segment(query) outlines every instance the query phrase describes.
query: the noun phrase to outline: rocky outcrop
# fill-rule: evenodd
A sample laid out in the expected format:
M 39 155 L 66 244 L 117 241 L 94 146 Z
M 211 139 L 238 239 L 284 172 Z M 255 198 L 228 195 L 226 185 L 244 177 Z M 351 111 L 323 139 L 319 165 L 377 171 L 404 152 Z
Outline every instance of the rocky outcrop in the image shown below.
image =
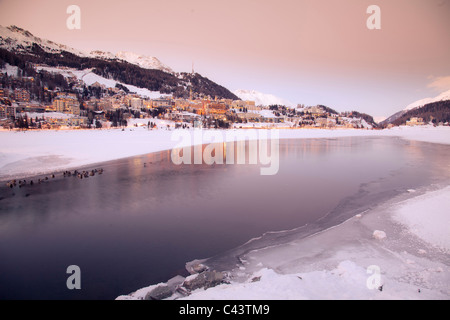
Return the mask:
M 168 285 L 161 285 L 148 292 L 145 297 L 145 300 L 160 300 L 168 298 L 173 295 L 174 292 L 169 287 Z
M 186 278 L 181 276 L 177 276 L 164 283 L 162 283 L 153 288 L 145 294 L 144 300 L 161 300 L 170 298 L 175 299 L 190 295 L 192 291 L 199 289 L 207 289 L 227 282 L 227 274 L 213 270 L 209 270 L 205 265 L 199 264 L 194 264 L 190 270 L 193 274 Z M 193 273 L 194 270 L 199 272 L 197 273 Z
M 212 271 L 205 271 L 197 275 L 189 277 L 183 282 L 183 287 L 190 291 L 202 288 L 207 289 L 218 285 L 224 282 L 225 278 L 224 274 L 222 272 Z

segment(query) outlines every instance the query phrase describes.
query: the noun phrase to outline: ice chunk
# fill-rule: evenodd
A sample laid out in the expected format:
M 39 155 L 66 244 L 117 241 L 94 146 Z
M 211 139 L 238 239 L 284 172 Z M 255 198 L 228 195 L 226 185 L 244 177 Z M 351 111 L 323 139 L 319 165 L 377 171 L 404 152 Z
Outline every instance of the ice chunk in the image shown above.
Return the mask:
M 378 240 L 382 240 L 382 239 L 386 238 L 386 233 L 383 231 L 379 230 L 375 230 L 373 233 L 373 237 Z

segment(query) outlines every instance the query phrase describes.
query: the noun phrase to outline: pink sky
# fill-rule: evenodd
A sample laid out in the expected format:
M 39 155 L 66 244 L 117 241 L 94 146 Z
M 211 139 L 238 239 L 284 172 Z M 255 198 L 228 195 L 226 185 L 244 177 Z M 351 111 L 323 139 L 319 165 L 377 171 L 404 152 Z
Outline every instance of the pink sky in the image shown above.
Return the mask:
M 252 89 L 276 95 L 296 103 L 327 105 L 341 111 L 355 109 L 376 116 L 388 116 L 416 100 L 436 95 L 450 87 L 450 0 L 295 0 L 291 1 L 277 0 L 229 0 L 225 1 L 213 0 L 108 1 L 102 0 L 0 0 L 0 25 L 7 26 L 13 24 L 28 30 L 35 35 L 84 50 L 129 51 L 157 57 L 176 71 L 190 71 L 193 60 L 196 71 L 231 89 Z M 81 30 L 67 30 L 66 25 L 66 9 L 71 3 L 81 7 Z M 374 4 L 381 8 L 381 30 L 367 30 L 367 7 Z

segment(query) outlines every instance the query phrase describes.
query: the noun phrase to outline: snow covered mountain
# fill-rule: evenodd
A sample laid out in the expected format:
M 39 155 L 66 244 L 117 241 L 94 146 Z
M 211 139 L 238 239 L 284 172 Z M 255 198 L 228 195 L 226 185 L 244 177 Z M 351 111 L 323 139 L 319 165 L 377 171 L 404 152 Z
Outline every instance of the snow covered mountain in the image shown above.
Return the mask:
M 159 59 L 130 52 L 122 51 L 115 54 L 108 52 L 97 50 L 92 51 L 89 53 L 44 39 L 35 36 L 28 31 L 16 26 L 12 26 L 6 27 L 0 26 L 0 47 L 10 51 L 21 53 L 28 53 L 32 52 L 34 44 L 36 44 L 47 53 L 59 53 L 66 51 L 81 57 L 95 58 L 105 60 L 122 60 L 145 69 L 154 69 L 173 74 L 174 72 L 171 68 L 163 64 Z
M 116 55 L 108 51 L 94 50 L 95 51 L 91 51 L 89 55 L 90 57 L 105 60 L 115 60 L 117 59 Z
M 108 87 L 119 84 L 126 87 L 132 92 L 138 92 L 146 96 L 152 96 L 159 93 L 184 98 L 189 97 L 191 89 L 195 97 L 215 97 L 235 100 L 239 98 L 224 87 L 197 73 L 176 73 L 156 58 L 123 51 L 116 54 L 110 52 L 96 50 L 89 53 L 34 36 L 30 32 L 16 26 L 4 27 L 0 26 L 0 63 L 6 67 L 8 74 L 18 74 L 18 69 L 25 73 L 29 72 L 30 66 L 36 70 L 47 70 L 53 74 L 57 73 L 66 77 L 69 71 L 87 85 L 91 85 L 92 80 Z
M 284 105 L 288 107 L 294 107 L 294 104 L 291 102 L 271 94 L 267 94 L 263 93 L 253 90 L 245 90 L 239 89 L 241 90 L 235 90 L 233 93 L 241 99 L 246 100 L 255 101 L 255 104 L 264 106 L 275 105 Z
M 428 104 L 435 103 L 433 102 L 445 101 L 450 100 L 450 90 L 444 92 L 433 98 L 427 98 L 418 100 L 408 105 L 407 107 L 400 111 L 392 115 L 380 123 L 383 124 L 387 124 L 392 123 L 404 115 L 409 111 L 420 108 Z
M 408 105 L 404 110 L 405 111 L 407 111 L 424 106 L 424 105 L 429 104 L 435 102 L 441 101 L 450 100 L 450 90 L 446 91 L 433 98 L 427 98 L 416 101 Z
M 145 69 L 155 69 L 167 72 L 167 73 L 175 73 L 171 68 L 163 64 L 160 60 L 155 57 L 151 57 L 137 54 L 132 52 L 121 51 L 116 54 L 117 59 L 123 60 L 129 63 L 137 65 Z
M 12 26 L 6 27 L 0 26 L 0 47 L 5 49 L 9 51 L 13 51 L 17 53 L 21 53 L 23 52 L 28 53 L 32 51 L 34 43 L 38 45 L 46 52 L 51 53 L 61 53 L 62 51 L 66 51 L 74 54 L 81 57 L 89 57 L 89 54 L 79 50 L 60 44 L 58 44 L 49 40 L 39 38 L 30 33 L 30 32 L 16 26 Z
M 133 52 L 121 51 L 116 54 L 106 51 L 95 50 L 90 52 L 90 57 L 105 60 L 120 60 L 125 61 L 131 64 L 133 64 L 145 69 L 154 69 L 163 71 L 169 73 L 174 74 L 174 72 L 171 68 L 164 64 L 158 59 L 156 57 L 152 57 L 138 54 Z

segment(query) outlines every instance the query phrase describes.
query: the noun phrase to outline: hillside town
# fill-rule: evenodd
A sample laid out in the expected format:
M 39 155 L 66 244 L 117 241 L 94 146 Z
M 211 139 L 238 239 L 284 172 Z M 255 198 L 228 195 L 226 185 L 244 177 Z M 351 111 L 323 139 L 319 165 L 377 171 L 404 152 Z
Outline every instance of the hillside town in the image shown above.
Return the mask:
M 36 85 L 33 77 L 8 76 L 4 71 L 0 76 L 0 126 L 6 129 L 75 129 L 125 127 L 135 119 L 149 119 L 139 121 L 139 125 L 145 125 L 150 129 L 158 128 L 159 120 L 165 120 L 164 124 L 166 128 L 326 128 L 358 128 L 373 129 L 373 123 L 356 112 L 339 113 L 324 106 L 311 106 L 299 105 L 295 108 L 278 105 L 266 106 L 256 105 L 254 101 L 237 100 L 198 95 L 190 91 L 189 98 L 175 98 L 170 95 L 162 95 L 157 98 L 148 98 L 129 91 L 126 87 L 119 85 L 112 87 L 96 82 L 87 87 L 83 82 L 75 77 L 66 79 L 71 90 L 64 90 L 60 87 L 51 88 L 46 87 L 40 88 L 38 93 L 34 93 Z

